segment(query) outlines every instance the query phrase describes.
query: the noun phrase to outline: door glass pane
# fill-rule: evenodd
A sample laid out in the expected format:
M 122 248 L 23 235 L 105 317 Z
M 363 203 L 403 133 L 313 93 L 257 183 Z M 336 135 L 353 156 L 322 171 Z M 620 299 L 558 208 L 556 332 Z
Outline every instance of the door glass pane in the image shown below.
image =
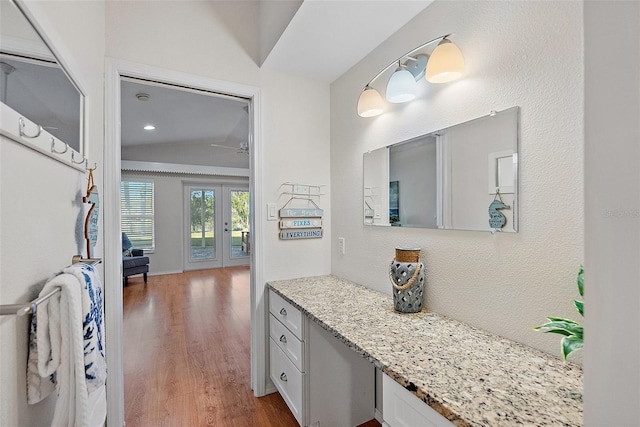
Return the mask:
M 249 242 L 249 191 L 233 190 L 230 192 L 231 206 L 231 254 L 231 258 L 242 257 L 248 256 L 250 251 Z
M 214 230 L 215 208 L 215 190 L 192 189 L 190 200 L 190 230 L 191 234 L 190 245 L 191 260 L 197 260 L 212 259 L 216 257 L 215 250 L 215 235 Z

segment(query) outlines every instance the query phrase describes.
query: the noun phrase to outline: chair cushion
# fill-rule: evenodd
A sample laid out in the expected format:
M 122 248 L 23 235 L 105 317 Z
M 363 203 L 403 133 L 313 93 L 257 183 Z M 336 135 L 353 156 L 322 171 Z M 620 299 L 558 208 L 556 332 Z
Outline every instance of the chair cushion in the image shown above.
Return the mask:
M 129 251 L 133 246 L 131 242 L 126 233 L 122 232 L 122 248 L 123 252 Z
M 143 256 L 139 256 L 135 257 L 123 257 L 123 269 L 125 269 L 132 268 L 149 264 L 149 257 Z

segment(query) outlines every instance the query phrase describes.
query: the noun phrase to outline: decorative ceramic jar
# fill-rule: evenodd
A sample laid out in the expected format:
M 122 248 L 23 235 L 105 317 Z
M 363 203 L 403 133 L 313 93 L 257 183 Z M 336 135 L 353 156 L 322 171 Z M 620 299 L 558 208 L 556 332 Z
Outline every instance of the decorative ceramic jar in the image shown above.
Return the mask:
M 407 248 L 397 247 L 395 256 L 390 265 L 389 274 L 391 282 L 393 286 L 393 293 L 394 309 L 399 312 L 408 313 L 416 313 L 422 310 L 424 295 L 424 288 L 426 273 L 425 265 L 420 261 L 420 248 Z

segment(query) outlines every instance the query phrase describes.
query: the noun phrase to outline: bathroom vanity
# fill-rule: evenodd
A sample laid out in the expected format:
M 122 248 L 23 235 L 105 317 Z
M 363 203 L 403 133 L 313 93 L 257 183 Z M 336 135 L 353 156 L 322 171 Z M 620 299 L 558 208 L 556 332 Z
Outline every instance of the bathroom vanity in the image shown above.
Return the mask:
M 582 370 L 580 366 L 563 362 L 559 358 L 434 313 L 401 314 L 394 311 L 392 297 L 333 276 L 322 276 L 269 282 L 271 377 L 301 425 L 356 425 L 374 417 L 375 396 L 372 370 L 374 366 L 383 371 L 382 392 L 383 408 L 379 408 L 386 426 L 441 426 L 582 425 Z M 319 420 L 315 406 L 319 404 L 321 413 L 343 413 L 330 421 Z M 283 335 L 288 342 L 295 342 L 295 351 L 278 345 Z M 291 387 L 289 372 L 293 372 L 296 386 Z M 283 309 L 287 316 L 279 314 Z
M 307 426 L 355 426 L 370 420 L 373 416 L 375 399 L 374 368 L 372 364 L 358 355 L 305 315 L 296 307 L 272 290 L 269 294 L 270 358 L 270 377 L 300 425 Z

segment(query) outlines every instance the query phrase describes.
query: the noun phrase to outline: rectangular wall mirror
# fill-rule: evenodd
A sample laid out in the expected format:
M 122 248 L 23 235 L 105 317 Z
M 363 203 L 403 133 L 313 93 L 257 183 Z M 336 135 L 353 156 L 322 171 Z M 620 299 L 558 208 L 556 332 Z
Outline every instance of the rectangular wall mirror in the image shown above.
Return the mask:
M 488 115 L 371 151 L 364 154 L 364 221 L 365 225 L 464 230 L 516 232 L 519 228 L 517 215 L 519 107 L 513 107 L 508 109 Z
M 0 6 L 0 97 L 2 111 L 2 134 L 64 163 L 80 165 L 84 160 L 83 109 L 84 95 L 72 80 L 48 45 L 45 38 L 29 20 L 20 5 L 13 1 L 1 1 Z

